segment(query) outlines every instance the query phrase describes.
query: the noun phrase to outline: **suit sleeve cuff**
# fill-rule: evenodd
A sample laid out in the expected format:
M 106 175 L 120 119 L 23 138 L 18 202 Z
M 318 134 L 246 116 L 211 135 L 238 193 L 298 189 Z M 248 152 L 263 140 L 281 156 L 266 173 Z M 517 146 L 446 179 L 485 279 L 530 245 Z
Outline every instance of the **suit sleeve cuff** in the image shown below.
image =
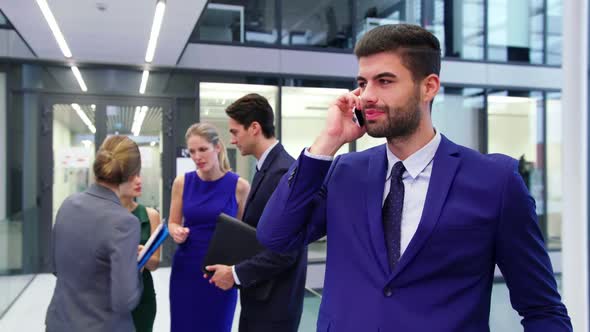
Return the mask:
M 309 151 L 309 147 L 304 149 L 304 155 L 311 158 L 319 160 L 331 161 L 335 160 L 333 156 L 321 155 L 313 154 L 310 152 Z
M 241 285 L 241 283 L 237 275 L 235 268 L 235 266 L 233 266 L 231 267 L 232 271 L 232 274 L 236 285 Z

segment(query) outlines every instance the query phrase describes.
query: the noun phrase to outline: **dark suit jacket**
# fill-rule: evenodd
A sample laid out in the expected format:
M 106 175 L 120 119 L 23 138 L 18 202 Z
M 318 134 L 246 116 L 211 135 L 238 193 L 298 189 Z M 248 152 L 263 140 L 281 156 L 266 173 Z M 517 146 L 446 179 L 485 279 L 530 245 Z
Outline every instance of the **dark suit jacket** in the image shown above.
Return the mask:
M 114 192 L 107 188 L 94 184 L 85 192 L 72 195 L 65 200 L 59 209 L 53 229 L 53 271 L 57 277 L 55 289 L 47 312 L 46 323 L 47 331 L 62 331 L 123 332 L 135 330 L 131 313 L 140 301 L 142 290 L 142 284 L 137 266 L 137 250 L 140 238 L 140 228 L 136 217 L 123 207 Z
M 499 267 L 505 278 L 513 308 L 522 316 L 525 332 L 572 331 L 567 311 L 561 302 L 550 262 L 537 221 L 535 205 L 518 173 L 516 160 L 503 155 L 484 155 L 453 143 L 443 136 L 433 161 L 432 172 L 419 226 L 405 251 L 392 271 L 388 263 L 382 223 L 382 201 L 387 167 L 386 144 L 357 153 L 341 155 L 332 162 L 313 159 L 303 155 L 282 180 L 269 202 L 260 221 L 257 234 L 260 241 L 273 250 L 292 250 L 327 234 L 327 260 L 324 291 L 318 319 L 318 331 L 358 332 L 397 331 L 489 331 L 490 300 L 495 264 Z
M 303 248 L 281 254 L 267 250 L 248 260 L 234 266 L 241 283 L 241 316 L 249 320 L 294 320 L 298 322 L 302 312 L 307 263 L 307 248 Z M 278 184 L 281 178 L 295 160 L 285 151 L 283 146 L 279 143 L 268 154 L 256 179 L 252 184 L 246 205 L 243 220 L 251 226 L 256 227 L 268 200 Z M 265 287 L 271 287 L 269 293 Z

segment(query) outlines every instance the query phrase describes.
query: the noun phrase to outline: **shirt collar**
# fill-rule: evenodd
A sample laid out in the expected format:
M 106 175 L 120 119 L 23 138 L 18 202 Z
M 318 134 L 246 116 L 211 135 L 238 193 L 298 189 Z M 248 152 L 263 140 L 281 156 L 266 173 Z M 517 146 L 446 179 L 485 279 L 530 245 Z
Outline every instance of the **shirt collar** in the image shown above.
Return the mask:
M 433 159 L 441 141 L 441 135 L 437 130 L 435 135 L 430 142 L 403 161 L 403 164 L 408 174 L 414 179 L 422 172 Z M 388 146 L 386 146 L 386 150 L 388 162 L 388 167 L 386 177 L 388 182 L 391 176 L 391 171 L 396 162 L 401 160 L 392 153 Z
M 257 170 L 261 170 L 265 160 L 270 152 L 279 142 L 278 140 L 268 148 L 265 151 L 257 162 L 256 166 L 257 168 Z

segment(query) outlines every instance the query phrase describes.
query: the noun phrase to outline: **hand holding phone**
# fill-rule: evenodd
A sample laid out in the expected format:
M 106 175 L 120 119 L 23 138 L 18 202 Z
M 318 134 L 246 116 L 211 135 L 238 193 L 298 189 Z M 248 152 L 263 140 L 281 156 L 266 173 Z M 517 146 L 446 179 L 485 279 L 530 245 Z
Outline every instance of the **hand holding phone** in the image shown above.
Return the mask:
M 360 110 L 355 107 L 353 107 L 353 120 L 359 127 L 363 127 L 365 124 L 364 118 L 361 110 Z

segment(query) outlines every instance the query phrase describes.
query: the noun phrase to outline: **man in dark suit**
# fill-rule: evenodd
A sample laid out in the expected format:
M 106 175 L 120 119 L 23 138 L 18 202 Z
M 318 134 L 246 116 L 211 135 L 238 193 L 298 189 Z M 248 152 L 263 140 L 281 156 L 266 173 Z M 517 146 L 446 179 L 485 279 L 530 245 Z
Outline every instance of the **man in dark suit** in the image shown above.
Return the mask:
M 354 49 L 359 62 L 358 89 L 341 96 L 330 105 L 325 127 L 309 149 L 305 149 L 274 192 L 261 218 L 257 234 L 261 243 L 276 251 L 294 250 L 327 234 L 327 261 L 323 295 L 317 326 L 318 331 L 356 332 L 397 331 L 489 331 L 490 302 L 495 266 L 499 267 L 505 278 L 513 308 L 523 317 L 522 324 L 526 332 L 571 331 L 572 327 L 565 307 L 561 302 L 552 268 L 537 221 L 534 202 L 517 171 L 517 161 L 505 155 L 485 155 L 453 143 L 434 128 L 431 116 L 432 101 L 440 89 L 440 45 L 435 36 L 419 26 L 401 24 L 376 27 L 363 36 Z M 385 144 L 363 151 L 333 157 L 340 147 L 363 136 L 366 131 L 370 136 L 387 138 Z M 364 114 L 364 127 L 353 123 L 353 107 Z
M 239 332 L 261 332 L 266 331 L 297 332 L 302 312 L 307 263 L 307 250 L 305 246 L 295 250 L 280 254 L 267 250 L 250 259 L 231 267 L 219 265 L 214 265 L 215 273 L 211 280 L 221 289 L 228 289 L 237 284 L 240 288 L 241 311 Z M 273 110 L 265 98 L 257 94 L 249 94 L 234 102 L 225 110 L 229 117 L 229 126 L 233 144 L 239 149 L 242 155 L 253 155 L 257 160 L 257 170 L 253 180 L 244 213 L 243 221 L 256 228 L 268 200 L 280 181 L 294 161 L 275 137 Z

